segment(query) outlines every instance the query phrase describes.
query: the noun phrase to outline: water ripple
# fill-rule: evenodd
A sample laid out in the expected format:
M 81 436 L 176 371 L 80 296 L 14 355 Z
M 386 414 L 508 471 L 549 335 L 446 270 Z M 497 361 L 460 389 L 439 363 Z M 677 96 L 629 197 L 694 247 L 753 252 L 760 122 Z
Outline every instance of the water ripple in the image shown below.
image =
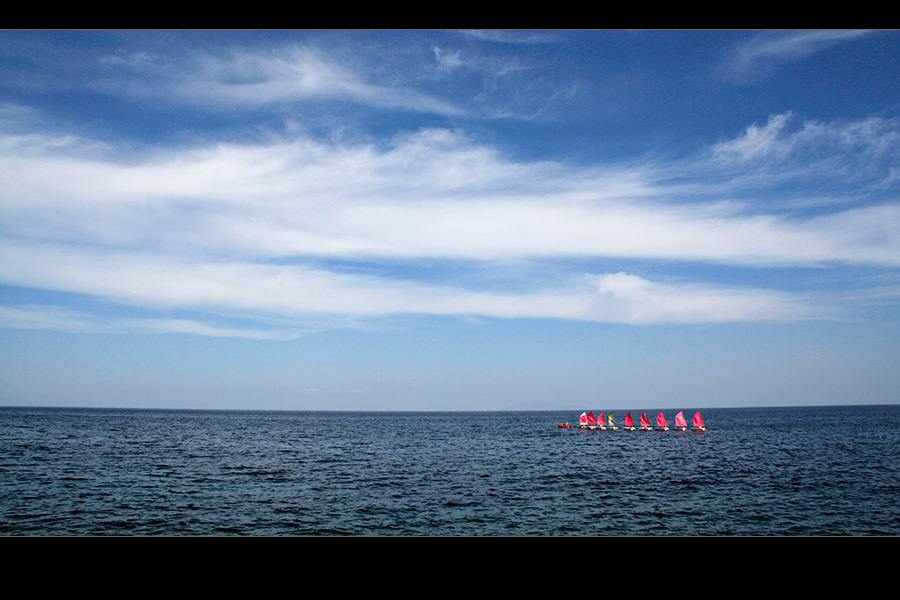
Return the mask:
M 7 535 L 311 535 L 315 536 L 382 535 L 618 536 L 623 535 L 895 535 L 900 534 L 900 510 L 895 500 L 900 487 L 900 406 L 817 409 L 723 409 L 703 411 L 711 430 L 705 433 L 562 430 L 554 425 L 573 416 L 559 413 L 398 413 L 231 413 L 227 412 L 0 409 L 0 533 Z

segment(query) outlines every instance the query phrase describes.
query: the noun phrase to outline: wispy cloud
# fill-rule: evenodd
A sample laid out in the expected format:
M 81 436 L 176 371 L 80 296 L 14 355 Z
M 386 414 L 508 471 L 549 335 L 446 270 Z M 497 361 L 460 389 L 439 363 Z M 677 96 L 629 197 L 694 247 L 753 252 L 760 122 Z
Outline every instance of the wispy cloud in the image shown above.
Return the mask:
M 313 322 L 387 318 L 396 315 L 561 319 L 643 324 L 831 318 L 833 311 L 801 290 L 729 285 L 705 279 L 703 269 L 682 280 L 626 270 L 619 263 L 695 264 L 757 269 L 860 265 L 873 268 L 900 267 L 900 209 L 895 195 L 900 165 L 900 120 L 876 117 L 832 122 L 802 120 L 788 111 L 684 158 L 575 166 L 564 162 L 519 160 L 449 127 L 407 127 L 375 142 L 326 140 L 308 135 L 260 135 L 251 141 L 194 142 L 191 146 L 145 146 L 136 154 L 118 142 L 44 131 L 36 111 L 5 103 L 0 110 L 0 284 L 78 294 L 148 311 L 190 311 L 191 318 L 102 317 L 29 305 L 4 308 L 3 319 L 25 326 L 174 331 L 259 338 L 294 337 Z M 508 106 L 542 106 L 565 87 L 543 79 L 540 94 L 518 96 L 512 81 L 534 65 L 514 56 L 480 55 L 446 38 L 420 47 L 414 76 L 378 77 L 391 69 L 362 70 L 312 45 L 172 56 L 140 50 L 101 58 L 93 88 L 221 111 L 339 102 L 427 115 L 496 115 Z M 762 34 L 741 49 L 732 65 L 749 74 L 766 61 L 796 59 L 866 32 L 779 32 Z M 441 263 L 456 268 L 426 281 L 413 276 L 411 266 Z M 548 43 L 547 33 L 516 32 L 495 38 L 518 44 Z M 435 82 L 466 89 L 448 102 Z M 491 279 L 498 265 L 516 265 L 501 278 Z M 232 326 L 235 315 L 260 325 Z M 490 110 L 470 110 L 490 96 Z M 131 83 L 124 92 L 112 83 Z
M 330 57 L 328 52 L 314 47 L 297 45 L 250 51 L 237 48 L 215 54 L 207 53 L 180 58 L 161 55 L 151 57 L 141 52 L 138 59 L 129 60 L 121 55 L 106 56 L 102 62 L 111 67 L 106 79 L 93 85 L 112 94 L 128 93 L 133 96 L 152 98 L 169 104 L 174 102 L 202 107 L 206 110 L 217 107 L 228 110 L 236 108 L 247 109 L 289 105 L 301 102 L 322 101 L 342 101 L 365 106 L 444 115 L 458 115 L 463 111 L 451 103 L 408 86 L 385 84 L 360 74 Z
M 738 322 L 814 319 L 833 317 L 832 309 L 817 305 L 801 295 L 749 288 L 731 288 L 719 285 L 652 282 L 638 276 L 622 272 L 592 277 L 599 293 L 596 301 L 597 313 L 604 316 L 601 320 L 633 324 Z
M 303 331 L 291 332 L 289 328 L 265 329 L 248 327 L 244 328 L 218 325 L 191 319 L 156 317 L 141 318 L 116 316 L 106 316 L 65 307 L 30 304 L 16 306 L 0 306 L 0 328 L 28 329 L 74 333 L 108 334 L 182 334 L 215 337 L 281 341 L 296 339 L 302 335 Z
M 560 43 L 560 37 L 556 32 L 537 30 L 532 31 L 494 30 L 466 30 L 461 33 L 483 40 L 497 43 L 512 44 L 533 44 L 556 43 Z
M 737 47 L 723 66 L 724 70 L 730 78 L 745 82 L 752 81 L 765 76 L 773 69 L 786 62 L 801 60 L 830 47 L 859 39 L 877 33 L 869 30 L 802 30 L 800 31 L 783 31 L 763 32 Z
M 886 202 L 895 205 L 889 191 L 896 189 L 900 172 L 897 156 L 900 151 L 900 119 L 877 117 L 829 122 L 800 120 L 790 112 L 771 116 L 765 125 L 751 124 L 743 135 L 717 144 L 711 148 L 710 161 L 699 163 L 705 181 L 713 182 L 715 169 L 720 169 L 719 177 L 731 192 L 751 193 L 755 195 L 758 208 L 787 210 L 827 204 L 857 207 Z M 686 174 L 689 168 L 679 169 Z
M 294 320 L 294 332 L 305 318 L 377 318 L 406 314 L 571 319 L 630 323 L 774 320 L 823 317 L 831 314 L 801 293 L 693 282 L 651 281 L 637 274 L 588 272 L 575 267 L 531 279 L 519 289 L 475 288 L 463 283 L 430 284 L 403 276 L 402 262 L 438 259 L 485 263 L 555 259 L 643 259 L 773 267 L 837 263 L 900 266 L 900 206 L 882 203 L 800 218 L 748 210 L 748 206 L 720 200 L 698 201 L 696 194 L 706 183 L 696 172 L 687 198 L 666 179 L 674 166 L 638 165 L 622 169 L 572 168 L 559 163 L 526 163 L 507 160 L 497 151 L 445 130 L 426 130 L 386 146 L 327 144 L 302 137 L 270 144 L 226 144 L 166 152 L 144 160 L 124 161 L 101 157 L 93 144 L 17 138 L 0 139 L 0 176 L 5 181 L 0 248 L 0 283 L 75 293 L 143 308 L 255 315 Z M 714 149 L 710 169 L 721 168 L 721 156 L 729 154 L 741 161 L 775 155 L 784 119 L 776 119 Z M 193 320 L 154 320 L 128 324 L 146 330 L 188 331 L 206 335 L 289 336 L 295 333 L 222 327 Z M 379 274 L 343 272 L 326 267 L 329 259 L 376 261 Z M 861 128 L 894 145 L 895 129 Z M 6 313 L 24 323 L 40 312 Z M 827 128 L 804 128 L 807 137 L 832 131 Z
M 696 164 L 684 168 L 696 178 L 676 185 L 667 179 L 677 167 L 648 165 L 605 169 L 576 169 L 557 163 L 523 163 L 508 161 L 495 150 L 441 130 L 400 138 L 390 147 L 324 144 L 304 138 L 263 145 L 223 144 L 168 153 L 137 163 L 121 164 L 89 154 L 46 152 L 47 143 L 23 152 L 21 144 L 0 142 L 0 170 L 7 187 L 1 212 L 5 234 L 108 246 L 274 259 L 302 256 L 354 258 L 461 258 L 486 261 L 551 257 L 625 257 L 763 265 L 804 265 L 838 262 L 898 265 L 897 205 L 887 202 L 859 204 L 859 198 L 845 210 L 806 218 L 794 218 L 725 199 L 744 191 L 746 170 L 729 189 L 716 182 L 709 191 Z M 718 146 L 709 170 L 719 176 L 721 154 L 736 153 L 744 160 L 763 151 L 753 130 L 745 138 Z M 797 177 L 796 170 L 778 174 L 774 168 L 765 172 L 766 179 Z M 833 177 L 827 160 L 817 176 Z M 896 148 L 896 130 L 890 130 L 890 147 Z M 772 153 L 771 136 L 764 136 L 768 155 Z
M 826 316 L 799 296 L 767 290 L 731 288 L 725 286 L 654 282 L 624 273 L 571 277 L 565 283 L 523 291 L 481 290 L 357 274 L 343 274 L 302 266 L 261 264 L 247 261 L 217 261 L 124 252 L 113 255 L 84 247 L 8 242 L 0 244 L 0 279 L 7 284 L 81 294 L 145 309 L 187 310 L 216 315 L 270 316 L 284 323 L 293 320 L 295 332 L 311 319 L 380 318 L 404 315 L 470 317 L 559 319 L 641 324 L 663 322 L 689 323 L 820 318 Z M 205 325 L 194 320 L 128 319 L 118 323 L 132 329 L 250 337 L 277 337 L 291 334 Z M 3 313 L 8 325 L 14 321 L 43 328 L 66 322 L 72 328 L 110 327 L 109 320 L 86 319 L 81 315 L 22 307 Z

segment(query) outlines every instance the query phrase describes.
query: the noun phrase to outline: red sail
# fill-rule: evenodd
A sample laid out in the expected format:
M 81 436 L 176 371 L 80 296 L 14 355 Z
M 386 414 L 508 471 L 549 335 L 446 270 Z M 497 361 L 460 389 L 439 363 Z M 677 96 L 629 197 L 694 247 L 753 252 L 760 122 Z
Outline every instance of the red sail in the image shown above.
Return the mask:
M 587 424 L 590 425 L 595 425 L 598 423 L 597 422 L 592 411 L 588 413 L 587 418 Z
M 587 423 L 587 417 L 586 413 L 582 413 L 580 416 L 579 421 L 580 425 L 586 425 Z
M 698 412 L 694 415 L 693 420 L 693 426 L 697 428 L 705 428 L 705 425 L 700 412 Z
M 625 418 L 624 423 L 626 427 L 635 427 L 634 422 L 632 416 L 630 412 L 628 412 Z
M 642 427 L 650 427 L 651 423 L 646 413 L 645 412 L 641 414 L 640 421 Z
M 687 423 L 685 418 L 683 414 L 683 412 L 678 412 L 675 418 L 675 423 L 676 427 L 682 427 L 686 428 L 687 427 Z
M 661 428 L 665 427 L 666 428 L 668 427 L 668 423 L 664 416 L 664 415 L 661 411 L 657 417 L 657 426 Z
M 602 427 L 604 427 L 606 422 L 605 419 L 604 413 L 601 412 L 597 420 L 597 424 Z

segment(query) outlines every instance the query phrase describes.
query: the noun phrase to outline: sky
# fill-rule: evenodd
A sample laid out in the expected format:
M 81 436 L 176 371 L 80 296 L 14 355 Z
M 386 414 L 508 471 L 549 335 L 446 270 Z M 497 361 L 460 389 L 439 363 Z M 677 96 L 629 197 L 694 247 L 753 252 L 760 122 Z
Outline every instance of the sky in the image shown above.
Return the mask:
M 900 403 L 900 31 L 434 30 L 76 30 L 5 30 L 0 42 L 0 405 L 251 410 L 548 410 L 583 411 Z

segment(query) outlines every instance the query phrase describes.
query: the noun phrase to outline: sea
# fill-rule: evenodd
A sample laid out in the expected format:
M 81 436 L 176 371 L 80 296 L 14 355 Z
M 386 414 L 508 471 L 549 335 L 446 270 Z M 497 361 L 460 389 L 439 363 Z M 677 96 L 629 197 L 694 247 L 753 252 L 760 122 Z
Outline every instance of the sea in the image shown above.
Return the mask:
M 24 408 L 0 408 L 0 536 L 650 536 L 892 536 L 900 534 L 900 405 L 868 406 L 683 409 L 688 421 L 699 409 L 709 430 L 702 432 L 559 429 L 557 423 L 577 423 L 581 411 L 517 412 L 293 412 Z M 665 414 L 671 426 L 677 410 L 613 409 L 620 426 L 626 413 Z

